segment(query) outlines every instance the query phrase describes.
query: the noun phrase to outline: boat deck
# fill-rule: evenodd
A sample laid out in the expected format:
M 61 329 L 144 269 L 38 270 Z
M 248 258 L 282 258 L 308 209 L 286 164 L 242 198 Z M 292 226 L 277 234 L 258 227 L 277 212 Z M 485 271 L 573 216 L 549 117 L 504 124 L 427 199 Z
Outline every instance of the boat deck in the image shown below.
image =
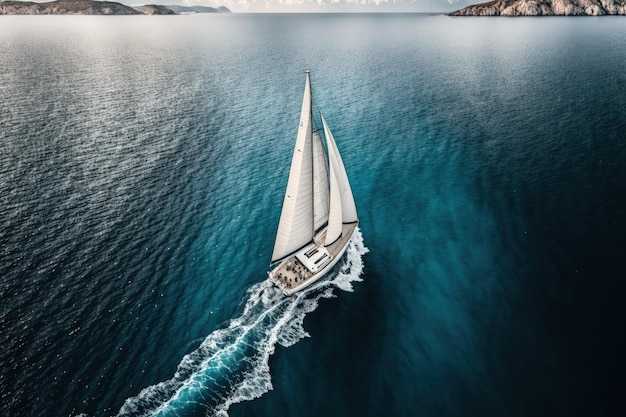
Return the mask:
M 311 284 L 329 271 L 336 263 L 343 253 L 358 223 L 343 224 L 342 236 L 334 243 L 326 247 L 323 244 L 326 233 L 325 229 L 315 237 L 314 243 L 288 258 L 271 271 L 270 275 L 270 279 L 288 295 L 300 290 Z M 324 266 L 315 272 L 311 271 L 298 257 L 305 256 L 305 253 L 311 251 L 316 248 L 324 248 L 330 256 L 330 261 Z

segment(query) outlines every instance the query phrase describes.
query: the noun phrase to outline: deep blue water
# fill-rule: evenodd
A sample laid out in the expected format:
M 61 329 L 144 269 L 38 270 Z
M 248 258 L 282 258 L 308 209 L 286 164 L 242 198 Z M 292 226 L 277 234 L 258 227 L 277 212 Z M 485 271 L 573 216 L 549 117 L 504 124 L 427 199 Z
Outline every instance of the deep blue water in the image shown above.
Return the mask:
M 469 19 L 419 15 L 202 15 L 165 17 L 1 16 L 0 30 L 0 416 L 137 416 L 201 416 L 227 413 L 231 416 L 456 416 L 619 415 L 623 410 L 626 322 L 623 294 L 626 289 L 626 27 L 622 18 Z M 285 298 L 264 287 L 297 125 L 306 69 L 311 69 L 314 93 L 335 135 L 351 180 L 362 228 L 339 271 L 298 297 Z

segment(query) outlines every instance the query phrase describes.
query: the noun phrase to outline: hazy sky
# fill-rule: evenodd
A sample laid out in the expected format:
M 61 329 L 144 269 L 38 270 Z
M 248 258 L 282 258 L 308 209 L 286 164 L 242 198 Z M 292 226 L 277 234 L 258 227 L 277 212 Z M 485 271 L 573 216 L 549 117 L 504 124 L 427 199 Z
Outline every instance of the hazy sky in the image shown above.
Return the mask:
M 163 5 L 174 4 L 193 6 L 198 5 L 215 7 L 225 6 L 234 12 L 359 12 L 448 12 L 472 5 L 490 0 L 109 0 L 132 6 L 148 4 L 159 4 Z M 21 1 L 48 2 L 54 0 L 23 0 Z
M 344 11 L 382 12 L 446 12 L 458 9 L 474 3 L 478 3 L 485 0 L 357 0 L 155 0 L 113 0 L 128 4 L 171 4 L 217 6 L 227 6 L 232 12 L 321 12 Z

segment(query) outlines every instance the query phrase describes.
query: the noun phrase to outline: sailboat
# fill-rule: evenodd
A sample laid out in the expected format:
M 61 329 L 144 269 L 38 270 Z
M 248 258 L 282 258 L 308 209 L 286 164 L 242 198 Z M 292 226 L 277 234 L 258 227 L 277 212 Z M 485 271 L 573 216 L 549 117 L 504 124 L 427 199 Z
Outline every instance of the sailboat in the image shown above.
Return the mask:
M 313 116 L 312 95 L 310 79 L 310 72 L 306 70 L 306 81 L 299 125 L 291 165 L 272 257 L 273 268 L 268 273 L 269 279 L 288 296 L 308 287 L 330 271 L 343 255 L 359 223 L 354 199 L 345 169 L 334 139 L 323 115 L 319 112 L 322 125 L 322 130 Z M 322 132 L 325 139 L 325 147 L 322 141 Z

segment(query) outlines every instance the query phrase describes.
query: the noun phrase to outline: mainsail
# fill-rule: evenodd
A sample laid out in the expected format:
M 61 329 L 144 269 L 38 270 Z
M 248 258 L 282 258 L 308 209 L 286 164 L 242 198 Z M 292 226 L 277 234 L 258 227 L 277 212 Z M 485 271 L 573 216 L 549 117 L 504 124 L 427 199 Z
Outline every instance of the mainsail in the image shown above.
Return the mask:
M 311 240 L 315 231 L 313 225 L 313 173 L 313 148 L 311 139 L 313 135 L 313 118 L 311 112 L 311 86 L 309 74 L 307 72 L 302 103 L 302 109 L 300 113 L 300 124 L 289 172 L 289 179 L 279 223 L 272 258 L 272 262 L 279 260 L 301 248 Z

